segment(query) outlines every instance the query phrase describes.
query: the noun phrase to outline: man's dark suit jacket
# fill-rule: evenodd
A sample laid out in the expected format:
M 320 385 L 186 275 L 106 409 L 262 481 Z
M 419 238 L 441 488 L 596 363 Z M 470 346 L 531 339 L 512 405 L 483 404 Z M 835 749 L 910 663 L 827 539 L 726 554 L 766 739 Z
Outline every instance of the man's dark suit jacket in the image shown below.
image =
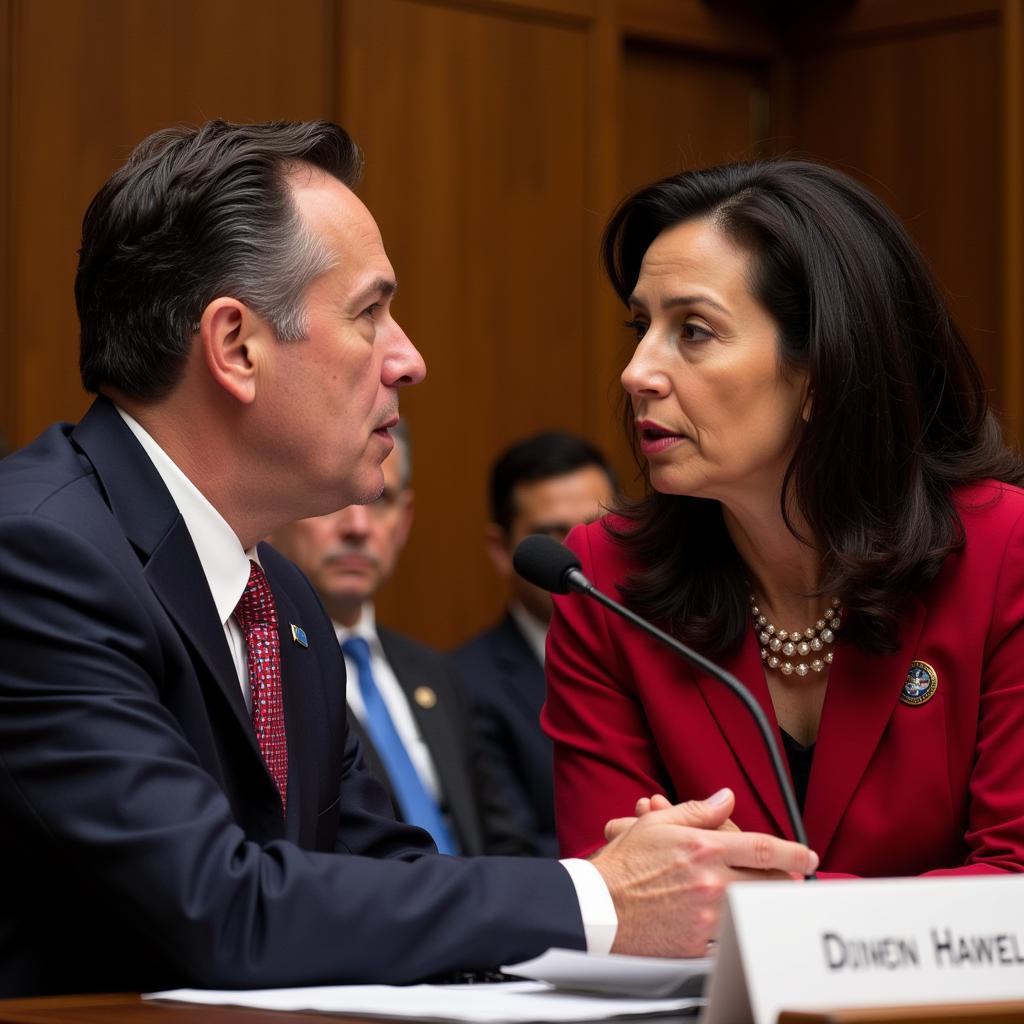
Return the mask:
M 503 801 L 501 787 L 495 785 L 478 752 L 470 708 L 461 682 L 446 659 L 433 649 L 393 630 L 378 626 L 377 631 L 385 656 L 402 688 L 423 741 L 429 751 L 438 779 L 443 806 L 452 824 L 461 852 L 466 855 L 495 854 L 519 855 L 534 852 L 534 848 L 516 829 L 511 810 Z M 386 769 L 372 741 L 354 715 L 350 724 L 360 739 L 367 764 L 388 790 L 394 804 Z M 429 696 L 426 701 L 422 700 L 424 688 Z M 399 818 L 399 808 L 392 808 Z
M 278 606 L 289 757 L 288 820 L 259 754 L 227 643 L 188 531 L 153 465 L 110 403 L 100 399 L 77 428 L 55 426 L 0 467 L 0 996 L 79 990 L 142 990 L 177 986 L 256 987 L 345 982 L 407 982 L 456 969 L 485 968 L 537 954 L 551 945 L 583 947 L 583 931 L 572 881 L 558 863 L 520 858 L 452 858 L 435 855 L 424 833 L 391 820 L 385 794 L 367 770 L 346 718 L 343 660 L 333 629 L 310 585 L 293 566 L 264 544 L 259 550 Z M 292 643 L 290 623 L 304 627 L 309 648 Z
M 554 813 L 551 742 L 542 731 L 539 719 L 545 696 L 544 669 L 510 614 L 495 626 L 481 633 L 453 652 L 451 656 L 472 700 L 483 755 L 499 790 L 509 803 L 518 828 L 542 855 L 557 855 Z

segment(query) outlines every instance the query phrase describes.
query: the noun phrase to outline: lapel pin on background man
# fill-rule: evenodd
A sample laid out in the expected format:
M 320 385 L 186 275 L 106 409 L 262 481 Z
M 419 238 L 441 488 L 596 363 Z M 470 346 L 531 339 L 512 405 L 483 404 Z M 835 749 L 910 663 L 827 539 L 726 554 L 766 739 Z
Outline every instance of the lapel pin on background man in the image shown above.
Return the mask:
M 810 851 L 774 838 L 712 831 L 731 810 L 730 799 L 646 815 L 587 862 L 437 856 L 425 832 L 396 823 L 346 721 L 343 656 L 311 586 L 292 564 L 259 540 L 291 520 L 378 498 L 401 388 L 424 378 L 424 361 L 391 315 L 395 278 L 375 222 L 353 191 L 362 159 L 346 132 L 327 122 L 233 125 L 215 121 L 201 127 L 168 129 L 145 140 L 97 194 L 86 213 L 76 286 L 83 384 L 99 396 L 79 425 L 58 424 L 0 464 L 0 816 L 0 876 L 16 880 L 0 903 L 0 995 L 199 987 L 244 988 L 354 982 L 408 982 L 459 969 L 484 969 L 536 955 L 549 946 L 679 954 L 704 947 L 719 902 L 707 884 L 711 856 L 721 884 L 753 863 L 799 873 L 814 867 Z M 290 642 L 291 622 L 307 632 L 308 648 Z

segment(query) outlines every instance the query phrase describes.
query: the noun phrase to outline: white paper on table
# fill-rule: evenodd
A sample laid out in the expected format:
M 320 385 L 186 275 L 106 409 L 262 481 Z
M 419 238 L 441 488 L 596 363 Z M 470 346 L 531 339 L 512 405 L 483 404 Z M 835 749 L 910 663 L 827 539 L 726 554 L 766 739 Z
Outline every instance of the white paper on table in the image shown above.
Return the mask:
M 714 964 L 713 958 L 670 959 L 613 954 L 594 955 L 576 950 L 553 948 L 536 958 L 501 968 L 508 973 L 548 983 L 561 990 L 643 998 L 700 997 Z
M 365 986 L 342 986 L 234 991 L 183 989 L 146 994 L 143 998 L 198 1004 L 239 1006 L 280 1011 L 307 1011 L 396 1018 L 410 1018 L 492 1024 L 533 1024 L 537 1022 L 561 1022 L 592 1021 L 622 1017 L 695 1011 L 703 1001 L 691 999 L 642 999 L 581 996 L 555 991 L 541 982 L 521 982 L 461 985 Z

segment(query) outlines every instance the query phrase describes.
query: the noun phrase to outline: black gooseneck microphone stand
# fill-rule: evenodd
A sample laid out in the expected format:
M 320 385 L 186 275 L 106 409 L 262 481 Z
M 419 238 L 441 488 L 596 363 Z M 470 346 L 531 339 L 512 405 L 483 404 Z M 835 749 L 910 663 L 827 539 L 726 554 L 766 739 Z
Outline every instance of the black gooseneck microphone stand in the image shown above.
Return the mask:
M 579 561 L 571 550 L 546 535 L 532 535 L 521 541 L 514 552 L 513 561 L 517 573 L 529 582 L 551 592 L 564 594 L 574 592 L 590 597 L 668 647 L 688 662 L 719 681 L 735 694 L 755 721 L 769 755 L 796 840 L 804 846 L 808 845 L 806 833 L 796 799 L 766 715 L 752 694 L 736 677 L 705 657 L 645 620 L 595 587 L 582 572 Z M 812 872 L 807 878 L 811 880 L 816 877 Z

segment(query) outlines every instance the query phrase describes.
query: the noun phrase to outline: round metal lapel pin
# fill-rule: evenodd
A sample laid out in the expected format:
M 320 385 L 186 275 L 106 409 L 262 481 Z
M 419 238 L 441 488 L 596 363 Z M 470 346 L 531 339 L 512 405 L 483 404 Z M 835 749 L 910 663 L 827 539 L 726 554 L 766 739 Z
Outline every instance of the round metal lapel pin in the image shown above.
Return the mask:
M 938 676 L 934 668 L 926 662 L 914 659 L 907 673 L 900 698 L 901 702 L 911 706 L 917 706 L 927 703 L 935 694 L 938 684 Z
M 426 710 L 432 709 L 437 703 L 437 696 L 434 690 L 430 686 L 422 685 L 415 688 L 414 693 L 414 698 L 417 704 L 422 708 Z

